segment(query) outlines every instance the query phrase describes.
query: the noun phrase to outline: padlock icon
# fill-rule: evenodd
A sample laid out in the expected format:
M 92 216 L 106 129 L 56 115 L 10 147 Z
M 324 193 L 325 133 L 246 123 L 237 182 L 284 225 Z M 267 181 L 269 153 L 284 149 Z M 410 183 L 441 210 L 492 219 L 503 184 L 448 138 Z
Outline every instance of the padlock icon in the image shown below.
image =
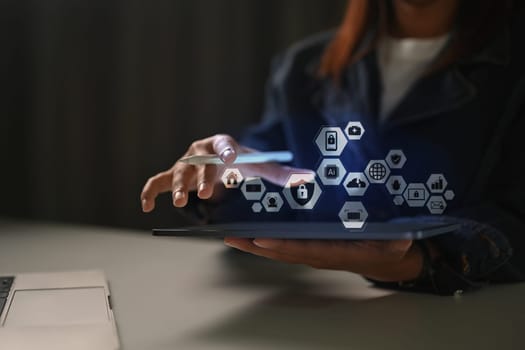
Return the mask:
M 325 134 L 325 150 L 328 151 L 336 151 L 338 147 L 337 142 L 337 132 L 333 131 L 326 131 Z
M 304 184 L 300 184 L 297 190 L 297 198 L 301 200 L 307 200 L 308 198 L 308 190 Z
M 415 191 L 414 193 L 414 197 L 416 198 L 420 198 L 420 192 L 419 191 Z

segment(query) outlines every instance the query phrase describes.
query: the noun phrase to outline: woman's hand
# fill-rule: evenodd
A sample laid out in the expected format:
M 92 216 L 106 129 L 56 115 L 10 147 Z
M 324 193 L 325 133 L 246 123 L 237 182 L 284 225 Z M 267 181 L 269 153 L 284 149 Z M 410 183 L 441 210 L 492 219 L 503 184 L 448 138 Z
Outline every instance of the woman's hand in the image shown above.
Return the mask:
M 225 238 L 225 245 L 250 253 L 271 259 L 294 264 L 302 264 L 321 269 L 341 270 L 353 272 L 375 280 L 387 282 L 414 280 L 419 276 L 422 270 L 423 261 L 422 254 L 417 246 L 410 240 L 386 241 L 352 241 L 296 240 L 256 239 Z
M 234 163 L 237 154 L 255 152 L 255 150 L 240 146 L 230 135 L 216 135 L 211 137 L 193 142 L 183 157 L 197 155 L 216 154 L 223 160 L 224 166 L 210 165 L 193 165 L 177 162 L 169 169 L 150 178 L 145 185 L 141 194 L 141 201 L 143 212 L 151 212 L 155 206 L 155 200 L 158 195 L 171 190 L 174 207 L 184 207 L 188 201 L 188 192 L 196 190 L 198 197 L 202 199 L 208 199 L 213 196 L 215 184 L 219 181 L 225 166 Z M 305 172 L 305 170 L 291 168 L 275 163 L 266 163 L 264 164 L 255 164 L 235 165 L 245 177 L 250 176 L 258 176 L 283 187 L 291 172 Z

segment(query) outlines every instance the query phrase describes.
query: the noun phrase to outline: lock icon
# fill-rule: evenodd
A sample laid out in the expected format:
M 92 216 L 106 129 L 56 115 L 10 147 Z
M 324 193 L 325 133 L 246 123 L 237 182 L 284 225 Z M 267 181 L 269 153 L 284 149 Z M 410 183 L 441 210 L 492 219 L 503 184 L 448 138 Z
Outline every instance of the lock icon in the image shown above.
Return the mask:
M 303 200 L 309 199 L 308 198 L 308 190 L 304 184 L 300 184 L 297 190 L 297 198 Z
M 414 193 L 414 197 L 416 198 L 420 198 L 420 192 L 419 191 L 415 191 Z
M 336 151 L 338 146 L 337 143 L 337 132 L 333 131 L 326 131 L 325 134 L 325 147 L 326 151 Z

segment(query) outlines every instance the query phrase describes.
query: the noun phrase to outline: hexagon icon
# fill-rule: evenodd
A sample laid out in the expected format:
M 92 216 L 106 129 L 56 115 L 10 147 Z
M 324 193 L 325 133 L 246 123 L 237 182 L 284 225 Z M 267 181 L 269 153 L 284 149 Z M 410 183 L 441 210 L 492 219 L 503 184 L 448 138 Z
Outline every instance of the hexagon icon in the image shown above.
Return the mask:
M 384 160 L 371 160 L 365 169 L 365 173 L 370 183 L 384 183 L 390 174 L 390 170 L 387 164 Z
M 247 177 L 244 181 L 241 187 L 241 191 L 247 200 L 260 200 L 265 192 L 266 188 L 261 178 L 259 177 Z
M 453 190 L 447 190 L 444 194 L 445 199 L 449 201 L 451 201 L 455 198 L 455 194 Z
M 410 207 L 424 207 L 429 197 L 429 193 L 424 183 L 410 183 L 407 187 L 403 195 L 404 199 Z
M 259 202 L 255 202 L 254 204 L 253 202 L 252 208 L 251 206 L 253 212 L 258 213 L 260 213 L 262 210 L 263 206 Z
M 362 202 L 345 202 L 339 213 L 339 216 L 345 228 L 354 229 L 361 229 L 364 225 L 368 217 L 368 213 Z
M 333 159 L 327 158 L 322 161 L 317 171 L 317 174 L 324 186 L 325 185 L 335 185 L 335 186 L 339 185 L 346 174 L 346 170 L 342 163 L 339 159 Z
M 441 196 L 431 196 L 427 204 L 427 208 L 429 209 L 430 213 L 435 215 L 439 215 L 443 214 L 447 206 L 446 200 Z
M 279 212 L 282 207 L 284 203 L 284 202 L 279 192 L 268 192 L 264 197 L 264 198 L 262 202 L 264 207 L 267 212 Z
M 393 198 L 394 205 L 399 206 L 403 205 L 404 201 L 405 201 L 403 197 L 399 195 L 398 195 Z
M 243 177 L 239 169 L 235 168 L 227 168 L 224 172 L 221 178 L 222 181 L 226 188 L 229 189 L 238 188 L 241 184 L 243 180 Z
M 391 169 L 402 169 L 405 164 L 407 160 L 407 159 L 403 151 L 399 149 L 394 149 L 389 151 L 387 155 L 386 160 L 387 163 Z
M 292 209 L 313 209 L 319 198 L 322 192 L 320 187 L 315 178 L 315 173 L 296 173 L 290 175 L 284 188 L 283 191 L 284 196 Z
M 386 185 L 388 192 L 392 195 L 402 195 L 407 186 L 407 184 L 403 177 L 398 175 L 393 175 L 388 178 Z
M 350 172 L 347 176 L 344 182 L 345 189 L 350 196 L 363 196 L 368 188 L 369 187 L 369 183 L 364 173 L 360 173 Z
M 448 183 L 443 174 L 432 174 L 427 181 L 427 186 L 431 193 L 443 193 L 448 185 Z
M 350 140 L 360 140 L 365 132 L 365 130 L 361 122 L 355 121 L 350 121 L 347 125 L 345 129 L 345 133 L 346 137 Z
M 324 156 L 340 156 L 348 141 L 340 127 L 322 127 L 315 141 L 321 152 Z

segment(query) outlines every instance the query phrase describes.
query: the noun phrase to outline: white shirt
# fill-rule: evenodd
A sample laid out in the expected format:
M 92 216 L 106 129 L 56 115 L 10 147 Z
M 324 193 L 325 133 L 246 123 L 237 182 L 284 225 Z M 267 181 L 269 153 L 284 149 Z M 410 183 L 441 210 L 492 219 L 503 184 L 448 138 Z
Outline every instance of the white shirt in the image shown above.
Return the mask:
M 378 47 L 378 61 L 383 87 L 381 99 L 380 118 L 380 122 L 387 120 L 390 114 L 403 98 L 414 83 L 419 79 L 426 69 L 433 61 L 445 45 L 448 39 L 448 34 L 440 37 L 428 39 L 421 39 L 411 38 L 399 39 L 388 36 L 383 37 L 380 41 Z

